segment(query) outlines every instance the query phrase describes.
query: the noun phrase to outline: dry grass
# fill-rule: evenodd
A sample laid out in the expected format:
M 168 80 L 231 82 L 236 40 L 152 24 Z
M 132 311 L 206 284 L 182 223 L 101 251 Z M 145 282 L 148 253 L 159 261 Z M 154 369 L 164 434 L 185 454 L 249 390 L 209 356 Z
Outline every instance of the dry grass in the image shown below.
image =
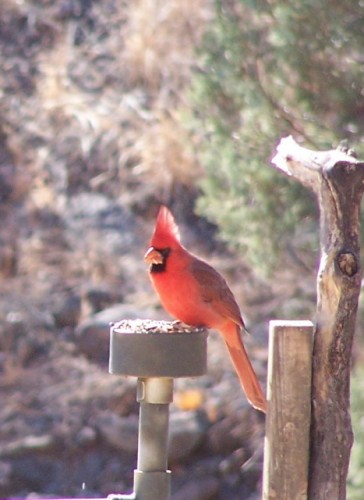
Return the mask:
M 122 59 L 124 60 L 129 84 L 143 88 L 147 92 L 150 112 L 149 118 L 145 122 L 142 133 L 135 144 L 136 151 L 139 161 L 134 173 L 139 176 L 145 176 L 162 198 L 166 198 L 176 184 L 193 185 L 201 171 L 191 148 L 187 146 L 188 141 L 179 116 L 179 110 L 183 104 L 185 93 L 189 86 L 192 70 L 196 62 L 195 50 L 199 43 L 207 24 L 210 14 L 208 0 L 175 0 L 167 2 L 160 0 L 138 0 L 130 4 L 127 27 L 125 33 L 125 43 Z
M 196 63 L 195 51 L 211 15 L 210 0 L 139 0 L 116 3 L 94 3 L 87 14 L 94 23 L 89 23 L 82 17 L 61 19 L 57 2 L 43 10 L 35 3 L 19 3 L 6 0 L 11 12 L 10 20 L 15 26 L 24 16 L 33 19 L 35 28 L 27 24 L 24 36 L 25 43 L 30 39 L 33 43 L 31 67 L 34 72 L 34 92 L 21 95 L 21 106 L 12 106 L 13 100 L 0 99 L 10 117 L 8 123 L 20 124 L 20 134 L 8 133 L 8 141 L 15 141 L 15 162 L 20 165 L 23 178 L 21 188 L 27 211 L 31 214 L 32 236 L 18 247 L 18 271 L 22 276 L 35 277 L 42 270 L 39 282 L 54 281 L 85 274 L 94 282 L 110 279 L 112 271 L 105 270 L 104 253 L 96 244 L 86 250 L 82 247 L 79 262 L 86 263 L 77 272 L 72 267 L 74 249 L 68 250 L 60 228 L 53 228 L 51 242 L 41 230 L 37 214 L 50 213 L 61 218 L 72 194 L 87 191 L 98 191 L 114 197 L 122 197 L 131 205 L 144 196 L 146 203 L 167 201 L 178 197 L 178 186 L 192 186 L 200 174 L 200 170 L 180 119 L 193 68 Z M 75 44 L 75 28 L 84 30 L 85 38 L 83 44 Z M 42 26 L 47 26 L 51 42 L 43 47 Z M 19 58 L 23 52 L 23 46 L 19 44 Z M 108 8 L 114 8 L 111 18 Z
M 166 2 L 162 0 L 139 0 L 131 2 L 128 16 L 128 24 L 126 30 L 124 57 L 128 70 L 129 81 L 134 84 L 141 84 L 147 86 L 152 93 L 157 93 L 163 103 L 164 97 L 168 102 L 168 94 L 178 92 L 189 80 L 191 67 L 194 63 L 194 51 L 200 40 L 209 17 L 209 2 L 205 0 L 174 0 Z
M 200 168 L 191 150 L 187 145 L 187 139 L 186 134 L 178 120 L 167 115 L 163 115 L 149 127 L 145 131 L 136 144 L 136 148 L 138 148 L 140 157 L 140 163 L 138 167 L 134 172 L 138 175 L 142 175 L 148 177 L 149 182 L 153 183 L 157 190 L 161 187 L 170 191 L 175 183 L 189 186 L 192 185 L 200 173 Z
M 192 68 L 196 64 L 195 51 L 210 17 L 209 0 L 138 0 L 128 3 L 127 10 L 120 4 L 116 17 L 120 22 L 113 21 L 115 33 L 103 47 L 90 45 L 82 50 L 73 46 L 71 31 L 65 31 L 58 36 L 56 44 L 51 50 L 42 53 L 40 61 L 40 77 L 37 83 L 37 92 L 44 119 L 33 127 L 42 127 L 42 133 L 50 136 L 68 134 L 77 129 L 81 152 L 87 158 L 97 142 L 105 151 L 101 156 L 102 167 L 91 184 L 92 189 L 110 181 L 109 171 L 118 170 L 117 179 L 125 185 L 125 175 L 131 173 L 139 181 L 152 182 L 156 197 L 161 199 L 177 183 L 188 185 L 193 184 L 199 171 L 193 152 L 187 146 L 186 136 L 179 118 L 179 110 L 183 105 L 185 93 L 189 86 Z M 70 73 L 70 67 L 75 66 L 75 57 L 85 69 L 84 83 L 91 77 L 100 80 L 100 88 L 95 92 L 88 92 Z M 103 71 L 99 71 L 95 62 L 99 60 L 101 54 L 106 65 Z M 120 21 L 125 15 L 125 22 Z

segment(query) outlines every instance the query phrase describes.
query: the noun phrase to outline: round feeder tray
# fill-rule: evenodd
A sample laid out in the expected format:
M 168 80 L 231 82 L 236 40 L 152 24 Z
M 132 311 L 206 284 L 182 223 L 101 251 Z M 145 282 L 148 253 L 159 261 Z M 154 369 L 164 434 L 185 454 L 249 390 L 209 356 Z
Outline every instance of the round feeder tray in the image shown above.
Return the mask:
M 207 372 L 207 330 L 165 321 L 136 320 L 132 321 L 122 321 L 111 326 L 110 337 L 109 373 L 141 378 L 148 377 L 168 377 L 172 378 L 201 376 Z

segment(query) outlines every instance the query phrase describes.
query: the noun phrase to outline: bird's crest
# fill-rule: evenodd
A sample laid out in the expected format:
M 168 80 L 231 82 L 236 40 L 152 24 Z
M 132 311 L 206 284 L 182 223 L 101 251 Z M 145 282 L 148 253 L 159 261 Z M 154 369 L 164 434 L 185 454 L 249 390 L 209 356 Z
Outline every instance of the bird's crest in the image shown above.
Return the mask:
M 157 218 L 155 227 L 154 232 L 152 236 L 150 244 L 157 248 L 161 248 L 170 247 L 174 243 L 180 241 L 180 236 L 178 227 L 172 214 L 169 209 L 165 206 L 161 206 Z

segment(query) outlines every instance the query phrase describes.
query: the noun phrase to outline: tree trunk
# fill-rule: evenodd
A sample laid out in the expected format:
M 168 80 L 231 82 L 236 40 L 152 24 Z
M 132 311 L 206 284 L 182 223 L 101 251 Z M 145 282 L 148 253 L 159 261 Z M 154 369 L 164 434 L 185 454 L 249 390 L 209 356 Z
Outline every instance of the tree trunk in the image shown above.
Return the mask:
M 359 230 L 360 226 L 360 203 L 364 188 L 364 163 L 339 150 L 324 152 L 313 152 L 299 146 L 289 137 L 282 140 L 277 149 L 277 154 L 273 160 L 274 165 L 312 189 L 317 194 L 320 211 L 320 231 L 321 259 L 317 282 L 317 305 L 316 328 L 313 351 L 312 394 L 312 410 L 310 440 L 310 456 L 308 498 L 312 500 L 344 500 L 346 496 L 346 480 L 353 437 L 350 415 L 350 374 L 352 346 L 361 281 Z

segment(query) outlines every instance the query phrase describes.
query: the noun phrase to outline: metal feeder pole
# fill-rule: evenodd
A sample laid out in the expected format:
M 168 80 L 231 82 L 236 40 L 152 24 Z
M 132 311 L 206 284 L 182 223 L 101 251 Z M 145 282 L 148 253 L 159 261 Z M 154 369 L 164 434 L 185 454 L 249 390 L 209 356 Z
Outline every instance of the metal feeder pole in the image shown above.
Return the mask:
M 168 441 L 169 405 L 173 399 L 173 379 L 181 377 L 193 377 L 202 375 L 206 373 L 207 360 L 207 331 L 199 329 L 191 332 L 175 332 L 155 331 L 148 333 L 134 333 L 123 329 L 121 324 L 111 327 L 110 344 L 109 373 L 114 374 L 138 377 L 137 388 L 137 400 L 140 404 L 137 468 L 134 472 L 134 489 L 131 495 L 109 495 L 108 500 L 166 500 L 170 499 L 171 472 L 168 468 Z
M 171 474 L 168 468 L 168 436 L 169 414 L 169 404 L 173 399 L 173 379 L 169 378 L 148 378 L 142 379 L 138 378 L 137 399 L 140 403 L 139 426 L 138 453 L 137 468 L 134 472 L 134 493 L 138 499 L 150 499 L 155 498 L 168 499 L 170 495 L 170 484 Z

